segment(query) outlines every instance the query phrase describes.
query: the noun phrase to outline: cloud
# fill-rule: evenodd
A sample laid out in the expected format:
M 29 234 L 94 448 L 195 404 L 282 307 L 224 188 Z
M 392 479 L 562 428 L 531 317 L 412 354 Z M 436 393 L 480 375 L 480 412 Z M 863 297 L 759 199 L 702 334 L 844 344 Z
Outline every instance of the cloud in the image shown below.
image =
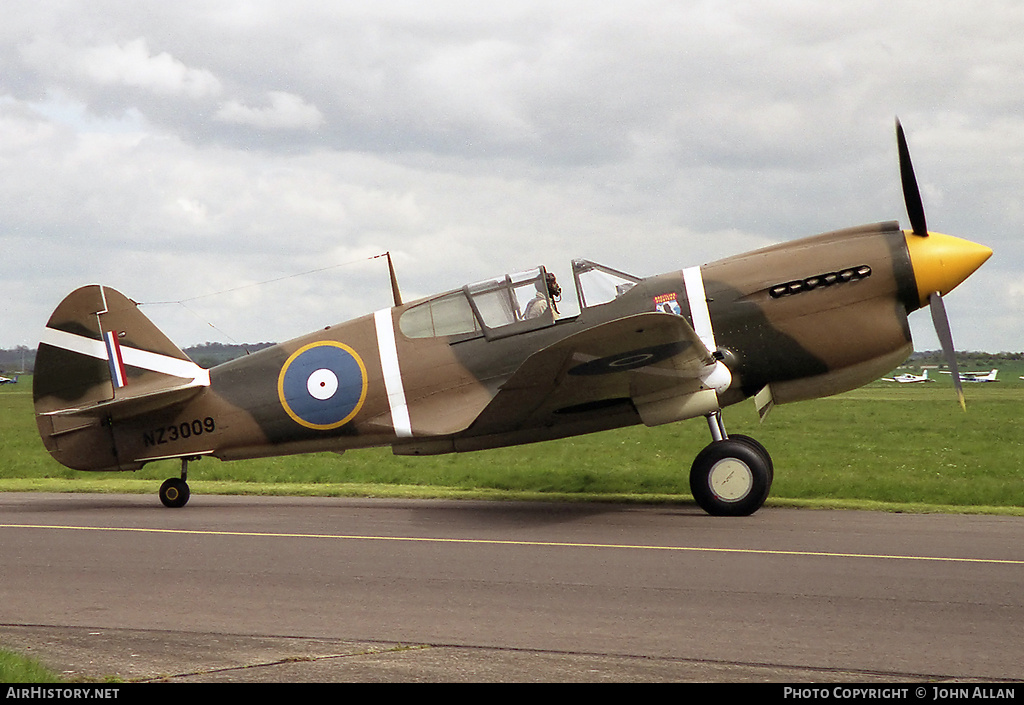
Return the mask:
M 269 91 L 270 104 L 268 107 L 256 108 L 246 106 L 236 100 L 228 101 L 215 113 L 215 120 L 262 129 L 293 129 L 312 130 L 324 124 L 324 116 L 316 107 L 305 102 L 301 97 L 282 91 Z
M 264 280 L 279 283 L 203 302 L 202 314 L 236 339 L 278 339 L 371 311 L 389 298 L 386 274 L 376 259 L 290 280 L 280 277 L 392 251 L 406 298 L 544 263 L 567 281 L 569 259 L 584 256 L 639 275 L 701 263 L 770 243 L 860 223 L 906 218 L 899 186 L 892 118 L 898 113 L 907 131 L 931 227 L 990 245 L 997 254 L 947 299 L 958 348 L 1021 349 L 1019 295 L 993 282 L 1015 281 L 1024 267 L 1024 130 L 1018 77 L 1024 70 L 1024 10 L 1014 0 L 981 0 L 973 6 L 939 1 L 912 8 L 886 3 L 641 2 L 637 4 L 511 2 L 495 7 L 453 0 L 432 3 L 178 2 L 95 0 L 88 5 L 33 3 L 7 8 L 0 32 L 0 163 L 7 177 L 0 198 L 0 346 L 29 344 L 55 305 L 72 286 L 100 281 L 140 300 L 176 300 Z M 184 345 L 203 341 L 210 331 L 188 313 L 167 332 Z
M 209 70 L 190 68 L 167 52 L 152 55 L 145 38 L 137 38 L 121 44 L 111 44 L 89 48 L 84 51 L 77 65 L 79 70 L 98 84 L 107 86 L 118 85 L 144 89 L 158 93 L 198 98 L 219 95 L 223 89 L 220 82 Z

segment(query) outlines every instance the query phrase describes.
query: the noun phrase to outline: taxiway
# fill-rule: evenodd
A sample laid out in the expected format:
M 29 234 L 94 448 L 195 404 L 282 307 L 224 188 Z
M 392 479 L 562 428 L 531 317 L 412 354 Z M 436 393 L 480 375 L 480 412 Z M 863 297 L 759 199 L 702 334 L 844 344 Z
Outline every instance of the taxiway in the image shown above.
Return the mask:
M 714 518 L 691 506 L 209 496 L 198 493 L 184 510 L 165 510 L 155 496 L 1 493 L 0 503 L 0 645 L 28 654 L 73 677 L 195 681 L 778 681 L 1024 681 L 1024 518 L 766 508 L 748 518 Z

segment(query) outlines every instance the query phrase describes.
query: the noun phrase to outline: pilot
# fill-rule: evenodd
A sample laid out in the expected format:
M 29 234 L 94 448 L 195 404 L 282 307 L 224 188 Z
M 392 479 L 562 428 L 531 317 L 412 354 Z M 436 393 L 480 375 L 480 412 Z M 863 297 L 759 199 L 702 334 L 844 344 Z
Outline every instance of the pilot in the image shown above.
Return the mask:
M 525 309 L 524 315 L 524 319 L 531 319 L 542 315 L 548 310 L 549 300 L 554 309 L 555 314 L 558 315 L 557 303 L 560 299 L 561 295 L 561 290 L 553 273 L 546 273 L 546 277 L 545 282 L 536 282 L 537 293 L 528 303 Z

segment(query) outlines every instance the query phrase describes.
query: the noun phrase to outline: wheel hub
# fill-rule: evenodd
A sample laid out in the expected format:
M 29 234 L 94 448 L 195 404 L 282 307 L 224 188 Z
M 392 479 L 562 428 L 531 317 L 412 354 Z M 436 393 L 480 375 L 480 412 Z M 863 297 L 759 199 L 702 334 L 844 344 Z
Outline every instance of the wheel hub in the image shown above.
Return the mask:
M 743 499 L 752 489 L 754 482 L 753 473 L 747 464 L 736 458 L 724 458 L 714 464 L 708 476 L 709 487 L 716 497 L 722 501 L 729 502 L 735 502 Z

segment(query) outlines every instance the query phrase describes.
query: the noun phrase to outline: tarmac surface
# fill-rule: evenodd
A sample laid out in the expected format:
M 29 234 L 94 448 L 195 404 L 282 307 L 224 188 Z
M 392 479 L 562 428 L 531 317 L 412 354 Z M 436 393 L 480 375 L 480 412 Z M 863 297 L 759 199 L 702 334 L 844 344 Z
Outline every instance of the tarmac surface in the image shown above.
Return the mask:
M 457 501 L 194 496 L 185 509 L 165 510 L 155 496 L 0 493 L 0 646 L 34 657 L 70 679 L 181 682 L 499 682 L 1024 683 L 1024 518 L 777 509 L 768 507 L 745 519 L 710 518 L 694 507 Z

